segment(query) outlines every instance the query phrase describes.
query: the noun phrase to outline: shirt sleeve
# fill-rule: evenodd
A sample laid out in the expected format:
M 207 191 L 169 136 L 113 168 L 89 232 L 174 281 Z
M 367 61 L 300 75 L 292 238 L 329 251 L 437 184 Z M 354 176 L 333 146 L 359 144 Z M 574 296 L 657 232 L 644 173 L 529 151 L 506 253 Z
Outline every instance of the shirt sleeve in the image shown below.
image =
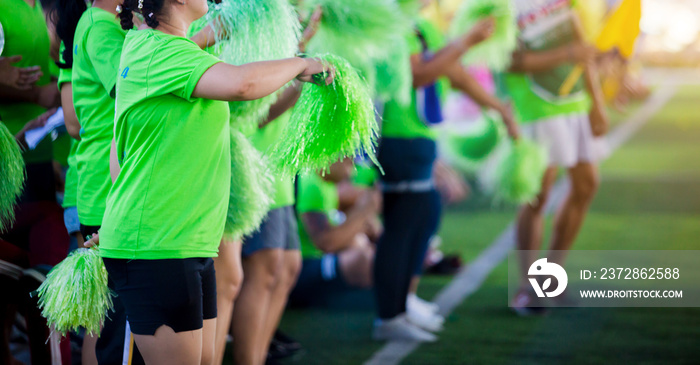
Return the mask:
M 95 67 L 95 71 L 101 83 L 110 96 L 114 97 L 114 89 L 116 82 L 125 34 L 117 22 L 103 20 L 95 23 L 90 30 L 87 36 L 85 43 L 86 51 L 90 60 Z
M 70 83 L 72 78 L 72 68 L 64 69 L 65 68 L 60 68 L 58 77 L 57 86 L 60 92 L 63 83 Z M 65 46 L 63 42 L 60 43 L 59 58 L 60 62 L 63 63 L 65 62 L 63 55 L 64 49 L 65 51 Z
M 300 214 L 311 212 L 321 212 L 326 213 L 325 198 L 322 186 L 318 183 L 320 179 L 315 176 L 308 175 L 299 177 L 299 187 L 297 199 L 297 209 Z
M 148 68 L 148 85 L 149 95 L 162 95 L 170 93 L 187 100 L 191 100 L 193 92 L 199 80 L 206 71 L 221 60 L 201 49 L 193 42 L 188 39 L 177 37 L 165 43 L 155 52 Z

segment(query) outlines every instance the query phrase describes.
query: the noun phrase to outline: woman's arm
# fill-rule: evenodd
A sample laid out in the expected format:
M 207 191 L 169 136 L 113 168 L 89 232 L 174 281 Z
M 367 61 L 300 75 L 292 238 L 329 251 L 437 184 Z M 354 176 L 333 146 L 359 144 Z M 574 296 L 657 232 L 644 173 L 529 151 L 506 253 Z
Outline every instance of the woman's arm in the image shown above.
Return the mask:
M 500 100 L 486 91 L 467 71 L 461 64 L 455 62 L 450 68 L 447 75 L 453 87 L 461 91 L 469 96 L 478 104 L 496 111 L 500 114 L 507 129 L 510 136 L 516 140 L 519 136 L 519 132 L 517 124 L 514 119 L 510 108 Z
M 260 123 L 259 128 L 262 128 L 279 117 L 294 106 L 298 99 L 301 93 L 301 84 L 297 82 L 295 84 L 285 89 L 280 96 L 276 102 L 270 108 L 267 118 Z
M 81 140 L 80 134 L 81 126 L 78 120 L 74 107 L 72 95 L 72 83 L 66 82 L 61 85 L 61 102 L 63 110 L 64 118 L 65 125 L 68 133 L 71 137 L 77 140 Z
M 302 81 L 312 82 L 312 75 L 330 70 L 328 66 L 325 66 L 315 59 L 307 58 L 291 58 L 281 60 L 258 62 L 237 66 L 224 63 L 215 64 L 204 73 L 194 89 L 193 97 L 227 101 L 242 101 L 259 99 L 271 94 L 296 78 Z M 325 84 L 330 84 L 334 78 L 331 70 Z
M 331 225 L 325 213 L 319 212 L 310 212 L 302 214 L 301 220 L 315 246 L 327 253 L 333 253 L 341 251 L 352 246 L 354 237 L 359 233 L 363 233 L 366 231 L 368 222 L 376 216 L 379 206 L 378 194 L 374 194 L 368 192 L 359 198 L 356 205 L 347 212 L 346 220 L 341 224 L 337 226 Z
M 110 171 L 110 176 L 113 184 L 115 182 L 120 172 L 120 167 L 118 162 L 118 158 L 116 144 L 115 140 L 113 139 L 111 144 L 110 153 L 110 159 L 109 163 Z
M 513 53 L 510 71 L 516 73 L 528 73 L 548 71 L 566 63 L 582 63 L 587 62 L 593 58 L 597 52 L 596 47 L 580 42 L 545 51 L 529 51 L 519 50 Z
M 432 83 L 439 77 L 445 74 L 446 70 L 461 57 L 471 47 L 487 39 L 492 35 L 494 28 L 494 20 L 490 18 L 480 22 L 467 33 L 456 39 L 436 53 L 428 60 L 424 60 L 420 54 L 415 54 L 411 56 L 411 64 L 413 76 L 413 84 L 414 88 L 422 87 Z

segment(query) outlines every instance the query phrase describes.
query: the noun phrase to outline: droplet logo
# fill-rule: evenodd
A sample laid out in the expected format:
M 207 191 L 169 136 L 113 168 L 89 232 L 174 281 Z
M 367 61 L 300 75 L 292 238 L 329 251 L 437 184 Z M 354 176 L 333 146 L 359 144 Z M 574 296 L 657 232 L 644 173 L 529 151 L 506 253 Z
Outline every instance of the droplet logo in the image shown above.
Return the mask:
M 563 293 L 568 283 L 568 276 L 565 270 L 559 265 L 555 263 L 549 263 L 545 257 L 534 262 L 530 267 L 528 271 L 528 276 L 552 276 L 557 279 L 557 286 L 555 290 L 547 291 L 550 287 L 552 283 L 552 278 L 550 277 L 545 280 L 541 288 L 536 278 L 529 277 L 529 280 L 538 297 L 555 297 Z

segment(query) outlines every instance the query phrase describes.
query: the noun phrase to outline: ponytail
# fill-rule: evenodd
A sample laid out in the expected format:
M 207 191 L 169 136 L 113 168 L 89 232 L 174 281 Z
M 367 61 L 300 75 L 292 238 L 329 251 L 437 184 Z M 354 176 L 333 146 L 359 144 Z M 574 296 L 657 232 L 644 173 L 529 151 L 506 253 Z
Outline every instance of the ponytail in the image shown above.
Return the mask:
M 51 10 L 50 14 L 51 20 L 56 24 L 56 32 L 59 38 L 63 41 L 65 49 L 62 54 L 63 62 L 56 62 L 59 67 L 65 69 L 72 68 L 73 62 L 73 54 L 74 38 L 77 26 L 81 16 L 87 9 L 87 5 L 84 0 L 57 0 Z
M 156 17 L 161 16 L 165 0 L 125 0 L 121 5 L 121 11 L 119 14 L 121 25 L 124 30 L 128 30 L 133 28 L 133 13 L 137 12 L 141 14 L 147 25 L 151 28 L 155 28 L 160 24 Z

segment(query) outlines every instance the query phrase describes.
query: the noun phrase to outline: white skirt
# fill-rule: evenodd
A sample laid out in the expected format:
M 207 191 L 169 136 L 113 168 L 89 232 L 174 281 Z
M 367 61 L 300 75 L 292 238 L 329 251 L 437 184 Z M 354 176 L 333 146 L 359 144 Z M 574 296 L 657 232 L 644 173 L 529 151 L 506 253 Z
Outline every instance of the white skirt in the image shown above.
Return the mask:
M 604 138 L 598 138 L 593 136 L 588 114 L 571 114 L 569 115 L 562 115 L 522 125 L 521 130 L 522 135 L 545 147 L 548 152 L 550 166 L 555 166 L 569 168 L 581 163 L 595 163 L 607 157 L 609 148 Z

